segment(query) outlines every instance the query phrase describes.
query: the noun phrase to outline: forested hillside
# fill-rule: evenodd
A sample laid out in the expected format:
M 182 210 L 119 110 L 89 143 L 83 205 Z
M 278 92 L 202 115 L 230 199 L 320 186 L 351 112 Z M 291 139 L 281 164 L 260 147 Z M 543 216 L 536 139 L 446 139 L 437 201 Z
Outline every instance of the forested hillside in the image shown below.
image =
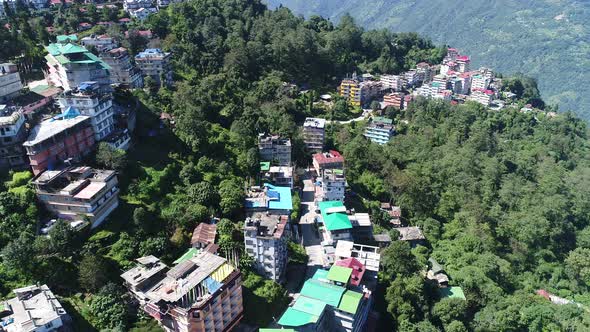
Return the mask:
M 317 14 L 337 22 L 345 13 L 349 13 L 362 25 L 369 28 L 388 28 L 394 31 L 416 31 L 430 38 L 437 44 L 447 43 L 471 55 L 475 66 L 486 66 L 507 74 L 521 72 L 538 79 L 540 88 L 546 102 L 559 105 L 561 110 L 572 110 L 586 119 L 590 119 L 590 90 L 584 82 L 590 75 L 590 43 L 586 37 L 590 34 L 590 4 L 586 1 L 561 0 L 529 1 L 505 0 L 494 1 L 392 0 L 267 0 L 271 7 L 282 5 L 292 9 L 295 13 L 309 16 Z

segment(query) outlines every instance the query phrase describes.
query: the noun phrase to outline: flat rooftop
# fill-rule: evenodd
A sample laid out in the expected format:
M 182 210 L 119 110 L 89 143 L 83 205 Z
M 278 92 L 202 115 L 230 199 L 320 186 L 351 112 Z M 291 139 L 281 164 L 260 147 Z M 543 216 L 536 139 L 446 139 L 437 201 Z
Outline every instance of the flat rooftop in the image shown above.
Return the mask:
M 304 123 L 304 127 L 317 128 L 324 128 L 326 123 L 326 120 L 321 118 L 306 118 Z
M 33 146 L 42 142 L 56 135 L 81 123 L 89 119 L 91 117 L 82 115 L 79 115 L 73 118 L 61 119 L 56 119 L 54 118 L 43 121 L 38 125 L 34 127 L 29 135 L 28 139 L 23 144 L 23 146 Z
M 245 204 L 246 208 L 266 208 L 270 210 L 293 210 L 292 202 L 291 189 L 288 187 L 275 186 L 266 182 L 262 187 L 255 186 L 250 188 L 248 192 Z
M 9 332 L 13 331 L 24 332 L 34 331 L 43 329 L 44 325 L 66 314 L 64 309 L 47 285 L 37 286 L 35 285 L 13 290 L 17 297 L 11 299 L 6 302 L 9 307 L 12 314 L 6 318 L 13 318 L 14 322 L 4 327 Z
M 262 237 L 273 237 L 278 239 L 282 237 L 288 220 L 288 216 L 284 215 L 272 215 L 261 212 L 256 212 L 247 217 L 244 226 L 246 230 L 256 230 L 257 236 Z
M 0 126 L 8 125 L 12 125 L 16 123 L 23 115 L 23 112 L 21 107 L 2 105 L 0 105 Z
M 79 199 L 91 199 L 107 185 L 106 182 L 117 173 L 112 170 L 100 170 L 85 166 L 71 167 L 60 170 L 47 170 L 39 174 L 31 181 L 37 188 L 37 193 L 48 193 L 65 195 L 69 195 Z

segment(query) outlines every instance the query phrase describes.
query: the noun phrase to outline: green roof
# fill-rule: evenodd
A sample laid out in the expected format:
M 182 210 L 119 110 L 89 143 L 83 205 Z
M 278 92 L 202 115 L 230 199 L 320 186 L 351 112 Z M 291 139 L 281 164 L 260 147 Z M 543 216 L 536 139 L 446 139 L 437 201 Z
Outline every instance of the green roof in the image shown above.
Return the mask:
M 465 300 L 466 299 L 463 291 L 461 287 L 449 287 L 445 288 L 439 288 L 439 292 L 441 297 L 444 298 L 457 298 Z
M 195 248 L 191 248 L 187 250 L 181 257 L 174 261 L 174 264 L 179 264 L 192 258 L 198 255 L 199 254 L 199 250 Z
M 79 64 L 91 64 L 96 63 L 100 65 L 105 69 L 110 70 L 111 68 L 98 57 L 92 53 L 88 51 L 85 47 L 78 45 L 70 43 L 64 44 L 57 43 L 53 43 L 45 47 L 50 56 L 45 56 L 47 60 L 52 63 L 51 56 L 56 59 L 60 64 L 74 63 Z M 83 53 L 84 57 L 78 60 L 72 60 L 66 55 L 71 54 L 77 54 L 79 53 Z
M 326 282 L 310 279 L 305 282 L 303 287 L 300 293 L 303 296 L 314 298 L 320 300 L 333 307 L 337 307 L 344 292 L 345 288 L 340 286 L 334 285 Z
M 72 35 L 58 35 L 56 38 L 56 39 L 58 43 L 69 42 L 74 42 L 78 40 L 77 36 L 74 34 L 70 34 Z
M 268 162 L 260 162 L 260 170 L 263 171 L 268 171 L 270 168 L 270 164 L 272 163 Z
M 372 121 L 375 122 L 383 123 L 388 124 L 392 124 L 393 122 L 393 120 L 385 117 L 373 117 Z
M 339 309 L 354 315 L 356 312 L 358 308 L 361 299 L 362 299 L 363 295 L 360 293 L 348 290 L 343 294 L 343 295 L 342 299 L 338 308 Z
M 315 299 L 304 296 L 299 296 L 292 308 L 297 310 L 303 312 L 317 316 L 320 316 L 323 312 L 325 308 L 326 304 L 325 302 Z
M 326 277 L 330 280 L 342 283 L 348 283 L 349 280 L 352 273 L 352 269 L 351 268 L 334 265 L 330 268 L 330 269 Z
M 296 327 L 305 325 L 317 322 L 319 318 L 318 316 L 306 313 L 289 307 L 283 314 L 279 320 L 277 324 L 284 326 L 291 326 Z
M 319 202 L 319 208 L 321 212 L 322 218 L 327 230 L 332 231 L 338 230 L 351 229 L 352 225 L 346 213 L 345 212 L 329 213 L 326 212 L 327 209 L 337 207 L 344 207 L 344 204 L 340 201 L 325 201 L 323 202 Z
M 312 278 L 312 279 L 316 280 L 320 280 L 327 281 L 328 279 L 328 271 L 324 269 L 318 269 L 314 274 Z

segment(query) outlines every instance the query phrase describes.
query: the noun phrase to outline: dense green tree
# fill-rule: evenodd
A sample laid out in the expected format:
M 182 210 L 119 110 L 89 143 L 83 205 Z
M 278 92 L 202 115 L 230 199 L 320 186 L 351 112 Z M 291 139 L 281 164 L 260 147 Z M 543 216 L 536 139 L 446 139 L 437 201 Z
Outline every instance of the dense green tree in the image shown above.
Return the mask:
M 127 158 L 124 150 L 114 148 L 107 143 L 101 142 L 98 147 L 98 150 L 96 156 L 96 161 L 100 166 L 110 170 L 121 170 L 124 168 L 127 161 Z
M 79 273 L 78 280 L 80 284 L 85 290 L 92 291 L 96 291 L 105 285 L 108 280 L 108 265 L 104 258 L 101 256 L 93 254 L 87 254 L 81 259 L 79 266 Z

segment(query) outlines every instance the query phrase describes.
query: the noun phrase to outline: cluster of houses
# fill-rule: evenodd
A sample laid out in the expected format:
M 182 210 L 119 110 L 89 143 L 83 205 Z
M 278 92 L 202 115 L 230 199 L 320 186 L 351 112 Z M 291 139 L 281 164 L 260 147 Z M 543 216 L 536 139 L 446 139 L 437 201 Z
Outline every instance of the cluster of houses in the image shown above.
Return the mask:
M 162 9 L 167 7 L 171 4 L 180 2 L 183 0 L 123 0 L 123 7 L 124 11 L 128 13 L 130 17 L 135 18 L 139 20 L 144 20 L 150 15 L 157 12 Z

